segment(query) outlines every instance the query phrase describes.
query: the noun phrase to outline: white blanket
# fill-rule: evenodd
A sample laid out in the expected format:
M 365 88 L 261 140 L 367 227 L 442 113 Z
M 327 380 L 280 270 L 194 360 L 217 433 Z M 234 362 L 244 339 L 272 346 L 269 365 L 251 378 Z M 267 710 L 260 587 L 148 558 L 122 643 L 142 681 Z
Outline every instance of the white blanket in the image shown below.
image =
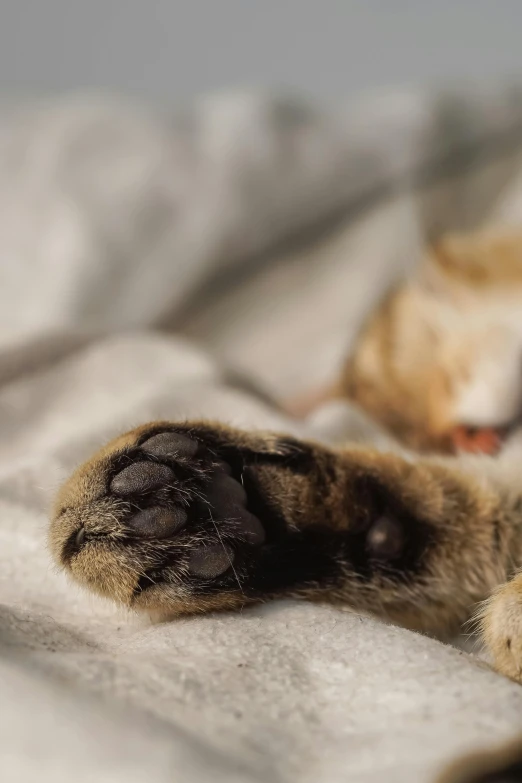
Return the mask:
M 487 221 L 522 222 L 522 100 L 514 89 L 484 95 L 395 95 L 332 114 L 290 100 L 244 95 L 207 100 L 178 117 L 113 101 L 86 99 L 4 108 L 0 128 L 0 780 L 26 782 L 236 781 L 312 783 L 429 783 L 439 768 L 459 751 L 508 737 L 522 725 L 522 689 L 492 672 L 477 656 L 349 611 L 287 602 L 229 615 L 209 616 L 154 626 L 80 591 L 52 567 L 46 548 L 46 509 L 58 484 L 77 462 L 117 431 L 153 418 L 210 417 L 239 425 L 284 429 L 325 439 L 348 436 L 385 442 L 369 423 L 345 405 L 329 405 L 304 424 L 285 419 L 264 397 L 292 395 L 330 379 L 365 313 L 389 282 L 415 264 L 424 240 L 445 229 Z

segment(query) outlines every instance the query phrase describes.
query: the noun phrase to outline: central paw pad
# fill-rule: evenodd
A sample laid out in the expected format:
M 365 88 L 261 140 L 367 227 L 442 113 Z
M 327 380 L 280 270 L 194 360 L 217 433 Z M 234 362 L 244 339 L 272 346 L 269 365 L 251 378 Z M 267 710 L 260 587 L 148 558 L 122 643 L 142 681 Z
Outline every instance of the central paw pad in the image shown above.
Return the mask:
M 188 516 L 184 508 L 166 509 L 154 506 L 149 508 L 144 509 L 133 515 L 127 521 L 128 527 L 137 535 L 146 538 L 166 538 L 176 534 L 180 531 L 187 521 Z

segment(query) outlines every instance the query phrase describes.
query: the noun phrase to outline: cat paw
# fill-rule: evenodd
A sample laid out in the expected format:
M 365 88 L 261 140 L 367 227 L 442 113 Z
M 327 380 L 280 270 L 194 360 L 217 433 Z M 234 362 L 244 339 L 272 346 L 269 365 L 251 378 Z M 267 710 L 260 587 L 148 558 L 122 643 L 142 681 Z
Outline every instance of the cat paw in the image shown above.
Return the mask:
M 223 437 L 218 428 L 157 424 L 142 427 L 117 439 L 77 470 L 61 490 L 50 526 L 50 544 L 56 560 L 78 581 L 98 593 L 135 608 L 176 614 L 218 608 L 233 608 L 253 600 L 245 584 L 266 541 L 266 531 L 258 516 L 252 510 L 242 480 L 244 445 Z

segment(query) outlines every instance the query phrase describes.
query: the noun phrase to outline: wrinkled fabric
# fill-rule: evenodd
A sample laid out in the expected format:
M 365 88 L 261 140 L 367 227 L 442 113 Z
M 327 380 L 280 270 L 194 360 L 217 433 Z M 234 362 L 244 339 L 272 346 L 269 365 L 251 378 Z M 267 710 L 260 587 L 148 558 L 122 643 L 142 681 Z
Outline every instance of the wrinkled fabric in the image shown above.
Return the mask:
M 522 99 L 516 89 L 471 94 L 396 94 L 330 112 L 285 98 L 237 95 L 206 100 L 178 114 L 97 97 L 4 107 L 0 117 L 0 778 L 15 781 L 222 781 L 316 783 L 427 783 L 455 753 L 511 736 L 522 724 L 522 689 L 492 672 L 480 656 L 347 610 L 285 601 L 231 615 L 212 615 L 155 625 L 81 591 L 52 565 L 46 547 L 46 515 L 56 489 L 71 469 L 112 435 L 152 418 L 215 418 L 238 426 L 277 429 L 329 441 L 349 438 L 387 445 L 386 437 L 344 402 L 326 405 L 303 423 L 289 419 L 272 402 L 331 381 L 365 316 L 388 285 L 414 266 L 425 242 L 444 230 L 490 223 L 519 224 L 522 218 Z

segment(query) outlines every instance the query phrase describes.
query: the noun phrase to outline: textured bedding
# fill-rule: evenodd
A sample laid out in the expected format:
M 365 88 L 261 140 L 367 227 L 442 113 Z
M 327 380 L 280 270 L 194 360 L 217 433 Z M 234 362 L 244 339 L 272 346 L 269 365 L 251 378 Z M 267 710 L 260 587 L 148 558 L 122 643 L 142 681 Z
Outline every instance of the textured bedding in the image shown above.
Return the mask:
M 491 222 L 522 222 L 522 93 L 508 89 L 470 94 L 395 94 L 331 112 L 288 99 L 238 94 L 205 100 L 176 115 L 119 101 L 88 97 L 2 107 L 0 128 L 0 776 L 8 781 L 136 781 L 375 782 L 428 783 L 456 753 L 512 736 L 522 725 L 522 688 L 493 673 L 479 655 L 345 610 L 285 601 L 231 615 L 204 616 L 155 625 L 82 592 L 52 567 L 46 548 L 46 513 L 56 487 L 78 461 L 118 431 L 154 418 L 210 417 L 243 426 L 285 430 L 325 440 L 364 439 L 386 449 L 394 444 L 349 405 L 329 403 L 303 423 L 289 419 L 272 403 L 330 380 L 366 312 L 391 282 L 414 266 L 423 243 L 441 231 Z

